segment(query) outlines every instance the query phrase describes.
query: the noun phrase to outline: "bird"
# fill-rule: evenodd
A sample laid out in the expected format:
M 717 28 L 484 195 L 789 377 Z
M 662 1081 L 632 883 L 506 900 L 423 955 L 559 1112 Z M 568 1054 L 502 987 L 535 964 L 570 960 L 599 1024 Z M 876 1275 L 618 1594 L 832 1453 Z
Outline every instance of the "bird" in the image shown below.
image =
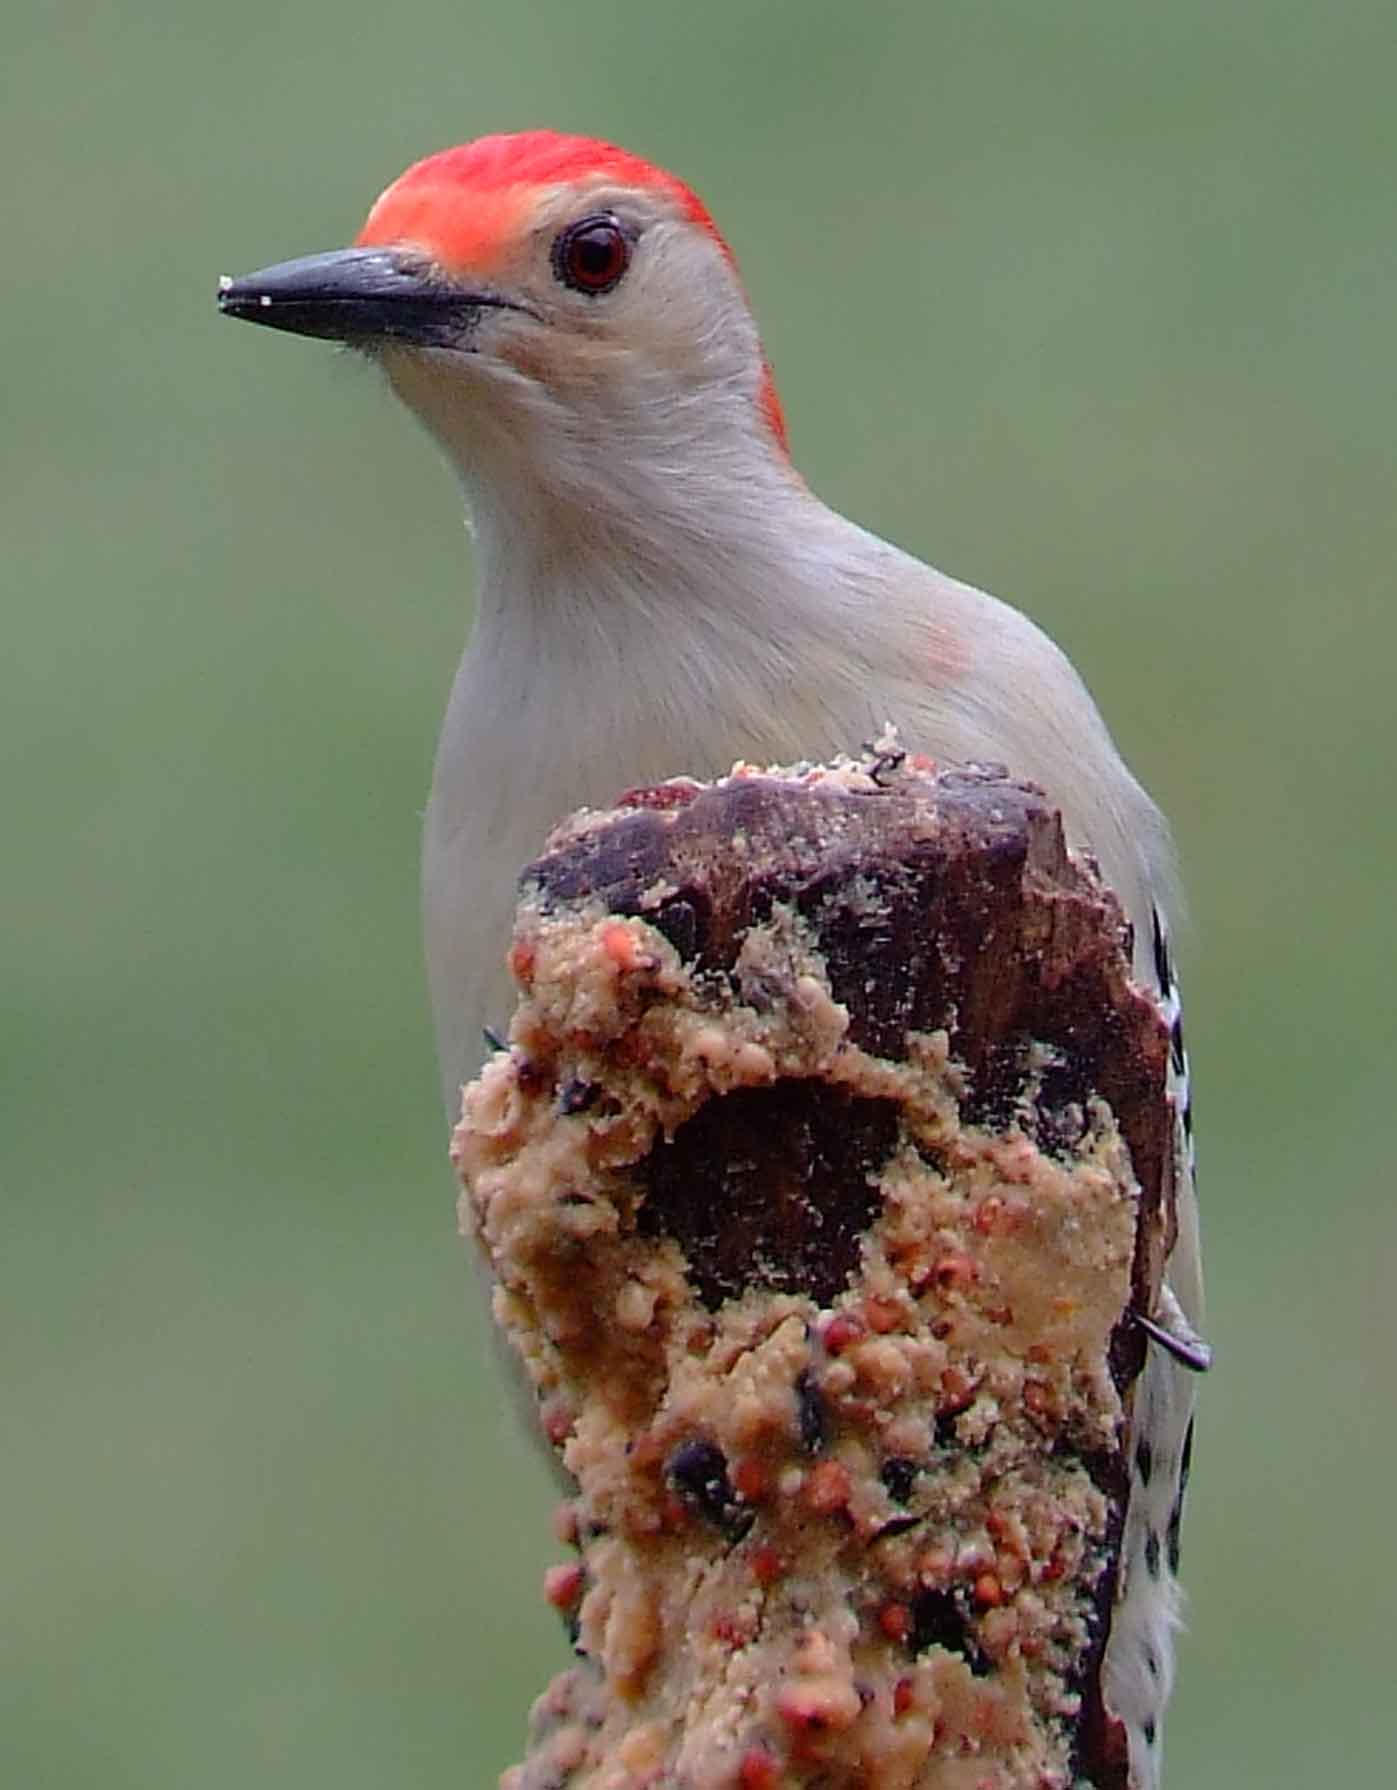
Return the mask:
M 1178 1529 L 1191 1451 L 1195 1371 L 1207 1365 L 1187 1071 L 1169 929 L 1178 887 L 1168 825 L 1123 760 L 1088 690 L 1065 655 L 1027 615 L 878 538 L 821 501 L 795 468 L 780 399 L 735 257 L 705 204 L 684 181 L 633 152 L 590 137 L 538 129 L 485 136 L 426 156 L 382 191 L 353 244 L 219 282 L 225 315 L 362 349 L 435 439 L 459 479 L 475 550 L 476 616 L 448 700 L 425 817 L 421 868 L 425 951 L 444 1097 L 453 1119 L 484 1030 L 503 1021 L 513 1002 L 505 959 L 518 874 L 559 819 L 579 807 L 609 808 L 621 790 L 678 775 L 720 777 L 739 759 L 762 765 L 826 759 L 885 732 L 938 760 L 1000 763 L 1041 785 L 1060 810 L 1070 845 L 1093 853 L 1133 928 L 1134 970 L 1170 1025 L 1179 1225 L 1158 1310 L 1138 1315 L 1152 1342 L 1137 1391 L 1121 1569 L 1102 1669 L 1107 1705 L 1126 1728 L 1131 1790 L 1157 1790 L 1178 1612 Z

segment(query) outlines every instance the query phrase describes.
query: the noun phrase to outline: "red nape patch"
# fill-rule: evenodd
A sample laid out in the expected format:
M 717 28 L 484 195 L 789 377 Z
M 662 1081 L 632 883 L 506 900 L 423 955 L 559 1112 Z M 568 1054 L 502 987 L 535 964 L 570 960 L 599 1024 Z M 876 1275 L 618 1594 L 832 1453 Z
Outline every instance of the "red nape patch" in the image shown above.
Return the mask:
M 769 361 L 763 356 L 763 375 L 758 400 L 760 410 L 782 452 L 789 455 L 788 432 L 783 408 L 776 388 L 773 371 Z

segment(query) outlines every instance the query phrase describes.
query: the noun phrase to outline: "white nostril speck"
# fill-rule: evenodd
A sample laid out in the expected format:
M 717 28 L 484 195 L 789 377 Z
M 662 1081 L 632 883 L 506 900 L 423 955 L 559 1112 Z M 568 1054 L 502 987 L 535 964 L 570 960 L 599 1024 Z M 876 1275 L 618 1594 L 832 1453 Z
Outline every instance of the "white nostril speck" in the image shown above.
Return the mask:
M 258 302 L 261 307 L 270 307 L 272 303 L 272 298 L 268 295 L 264 294 L 259 296 Z
M 227 291 L 232 286 L 234 282 L 232 277 L 225 274 L 219 276 L 218 283 L 218 290 L 221 292 Z

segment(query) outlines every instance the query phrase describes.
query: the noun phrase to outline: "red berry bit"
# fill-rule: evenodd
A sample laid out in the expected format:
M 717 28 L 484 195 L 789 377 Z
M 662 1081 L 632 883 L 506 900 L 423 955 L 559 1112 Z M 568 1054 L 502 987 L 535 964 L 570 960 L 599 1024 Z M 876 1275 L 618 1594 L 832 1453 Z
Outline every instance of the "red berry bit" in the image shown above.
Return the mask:
M 739 1766 L 736 1779 L 736 1790 L 775 1790 L 780 1781 L 780 1765 L 773 1753 L 763 1746 L 754 1744 L 745 1751 Z
M 820 1338 L 828 1355 L 837 1356 L 854 1343 L 862 1339 L 866 1332 L 865 1323 L 859 1318 L 850 1312 L 841 1312 L 832 1316 L 820 1329 Z
M 871 1295 L 863 1301 L 862 1314 L 869 1328 L 877 1334 L 888 1334 L 898 1329 L 903 1321 L 903 1308 L 896 1299 L 882 1295 Z
M 939 1413 L 952 1414 L 965 1410 L 973 1401 L 976 1386 L 968 1374 L 959 1366 L 952 1364 L 943 1371 L 939 1381 L 940 1396 L 937 1407 Z
M 556 1447 L 560 1447 L 572 1433 L 576 1417 L 570 1405 L 561 1399 L 549 1401 L 542 1409 L 540 1414 L 542 1427 L 549 1441 Z
M 932 1270 L 932 1277 L 942 1291 L 965 1291 L 978 1280 L 978 1268 L 973 1259 L 963 1253 L 951 1253 L 939 1258 Z
M 859 1715 L 863 1704 L 852 1686 L 834 1678 L 820 1678 L 789 1682 L 782 1687 L 775 1700 L 776 1712 L 799 1742 L 807 1746 L 828 1734 L 847 1729 Z
M 675 779 L 659 785 L 633 787 L 624 792 L 617 800 L 616 807 L 666 810 L 689 806 L 700 792 L 701 785 L 689 779 Z
M 753 1549 L 749 1563 L 753 1578 L 764 1588 L 771 1586 L 783 1575 L 785 1568 L 782 1558 L 776 1549 L 769 1544 L 761 1544 Z
M 722 1612 L 712 1620 L 710 1631 L 714 1639 L 724 1647 L 736 1650 L 748 1644 L 754 1637 L 756 1630 L 755 1616 L 750 1612 Z
M 879 1629 L 889 1640 L 899 1643 L 905 1642 L 911 1633 L 912 1627 L 911 1613 L 908 1605 L 898 1600 L 889 1600 L 878 1607 L 877 1618 Z
M 825 1460 L 811 1469 L 806 1478 L 802 1494 L 807 1509 L 817 1515 L 834 1515 L 847 1508 L 852 1491 L 852 1483 L 848 1469 L 839 1460 Z
M 601 929 L 599 940 L 603 953 L 619 972 L 628 973 L 655 968 L 656 960 L 643 949 L 634 926 L 623 921 L 610 921 Z
M 770 1491 L 770 1478 L 766 1467 L 760 1458 L 754 1455 L 743 1455 L 736 1461 L 732 1474 L 733 1489 L 742 1500 L 748 1503 L 760 1502 Z
M 566 1613 L 574 1609 L 580 1599 L 585 1577 L 584 1569 L 579 1563 L 571 1562 L 551 1566 L 544 1574 L 543 1585 L 545 1600 L 559 1611 Z
M 1051 1386 L 1045 1382 L 1037 1380 L 1026 1380 L 1023 1387 L 1022 1400 L 1024 1407 L 1033 1417 L 1046 1420 L 1054 1418 L 1057 1414 L 1057 1401 Z

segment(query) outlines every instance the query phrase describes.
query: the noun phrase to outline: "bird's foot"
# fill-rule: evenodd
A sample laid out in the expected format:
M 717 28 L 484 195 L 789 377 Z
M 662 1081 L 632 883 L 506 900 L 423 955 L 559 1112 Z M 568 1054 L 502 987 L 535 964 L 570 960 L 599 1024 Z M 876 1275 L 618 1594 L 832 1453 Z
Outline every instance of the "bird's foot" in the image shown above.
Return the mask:
M 1129 1314 L 1144 1332 L 1174 1359 L 1190 1371 L 1200 1373 L 1208 1371 L 1213 1363 L 1213 1349 L 1197 1332 L 1188 1320 L 1171 1289 L 1165 1283 L 1162 1287 L 1156 1316 L 1150 1317 L 1136 1310 Z

